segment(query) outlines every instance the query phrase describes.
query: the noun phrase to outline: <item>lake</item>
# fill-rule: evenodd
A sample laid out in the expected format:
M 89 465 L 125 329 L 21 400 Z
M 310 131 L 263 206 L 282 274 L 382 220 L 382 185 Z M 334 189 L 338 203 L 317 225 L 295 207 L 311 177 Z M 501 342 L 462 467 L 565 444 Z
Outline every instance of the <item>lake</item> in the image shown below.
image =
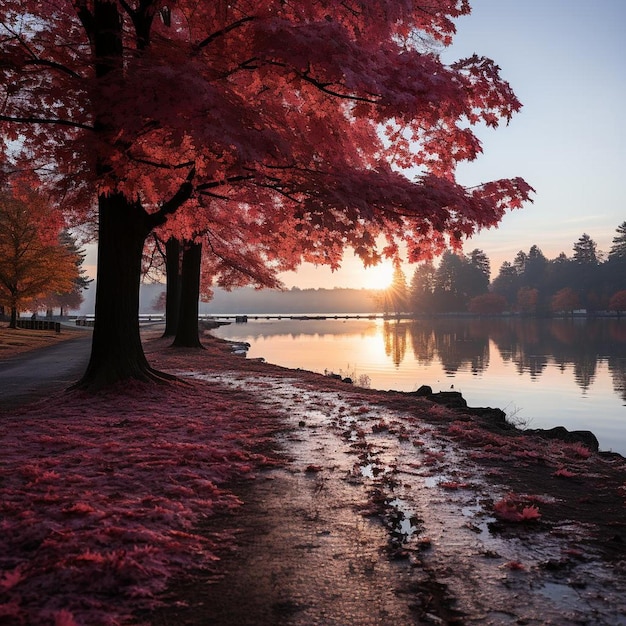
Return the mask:
M 423 384 L 431 386 L 434 391 L 459 390 L 470 406 L 488 406 L 502 408 L 515 424 L 531 428 L 549 428 L 561 425 L 570 430 L 591 430 L 598 437 L 601 450 L 611 450 L 626 456 L 626 319 L 566 319 L 544 320 L 509 318 L 493 319 L 447 318 L 430 320 L 335 319 L 315 320 L 261 320 L 223 326 L 211 332 L 217 337 L 250 343 L 248 358 L 262 357 L 268 362 L 292 368 L 300 368 L 317 372 L 334 372 L 381 390 L 413 391 Z

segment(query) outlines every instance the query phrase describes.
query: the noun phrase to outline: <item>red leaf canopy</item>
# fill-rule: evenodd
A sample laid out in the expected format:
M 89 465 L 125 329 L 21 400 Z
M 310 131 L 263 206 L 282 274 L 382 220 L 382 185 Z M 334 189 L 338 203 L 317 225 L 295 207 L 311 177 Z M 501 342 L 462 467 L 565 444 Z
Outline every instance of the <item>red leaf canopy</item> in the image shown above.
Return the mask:
M 267 284 L 275 271 L 292 268 L 304 260 L 338 266 L 345 247 L 352 247 L 367 265 L 397 252 L 399 243 L 406 242 L 410 261 L 428 257 L 483 228 L 497 224 L 506 209 L 521 206 L 533 190 L 521 179 L 499 180 L 468 190 L 455 183 L 455 163 L 475 158 L 481 147 L 470 127 L 480 122 L 492 126 L 510 118 L 521 106 L 493 61 L 476 56 L 445 66 L 436 51 L 449 43 L 454 32 L 453 19 L 470 11 L 467 0 L 378 0 L 285 2 L 280 0 L 116 0 L 56 0 L 52 2 L 4 0 L 0 9 L 0 139 L 4 161 L 26 157 L 41 179 L 62 197 L 67 211 L 85 219 L 98 194 L 121 192 L 140 203 L 156 224 L 180 236 L 207 236 L 216 258 L 215 271 L 228 274 L 226 259 L 253 266 Z M 185 181 L 192 183 L 193 195 L 181 203 L 171 201 Z M 98 42 L 109 36 L 111 56 L 96 55 Z M 402 172 L 419 172 L 412 181 Z

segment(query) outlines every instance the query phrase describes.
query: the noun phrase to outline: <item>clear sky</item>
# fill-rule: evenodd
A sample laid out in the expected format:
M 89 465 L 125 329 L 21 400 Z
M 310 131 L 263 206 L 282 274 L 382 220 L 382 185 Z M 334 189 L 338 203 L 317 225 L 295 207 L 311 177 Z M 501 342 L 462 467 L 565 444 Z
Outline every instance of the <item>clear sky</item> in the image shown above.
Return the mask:
M 626 176 L 626 36 L 626 0 L 471 0 L 472 14 L 458 20 L 456 42 L 442 54 L 446 63 L 475 53 L 493 58 L 525 107 L 507 127 L 479 132 L 485 152 L 477 161 L 460 167 L 458 182 L 469 185 L 504 177 L 523 176 L 536 190 L 534 203 L 506 215 L 499 228 L 485 231 L 466 243 L 465 252 L 481 247 L 490 259 L 493 278 L 504 260 L 512 261 L 519 249 L 526 251 L 536 243 L 548 258 L 554 258 L 562 251 L 571 256 L 574 242 L 584 233 L 590 234 L 600 251 L 608 252 L 617 227 L 626 220 L 626 202 L 623 189 Z M 334 273 L 327 269 L 304 266 L 297 272 L 282 275 L 287 287 L 379 287 L 380 271 L 369 276 L 348 251 L 342 270 Z M 407 278 L 414 269 L 406 265 Z

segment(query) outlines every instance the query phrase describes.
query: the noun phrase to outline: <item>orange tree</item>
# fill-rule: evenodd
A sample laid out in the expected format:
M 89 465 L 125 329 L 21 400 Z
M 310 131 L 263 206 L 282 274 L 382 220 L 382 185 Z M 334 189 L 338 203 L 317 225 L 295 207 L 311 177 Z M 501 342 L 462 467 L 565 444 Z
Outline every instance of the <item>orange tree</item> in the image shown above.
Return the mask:
M 620 315 L 622 311 L 626 311 L 626 290 L 620 290 L 614 294 L 610 299 L 609 304 L 609 310 L 614 310 Z
M 506 309 L 507 301 L 504 296 L 494 293 L 484 293 L 486 294 L 481 294 L 471 299 L 468 305 L 468 311 L 471 313 L 481 315 L 497 315 L 502 313 Z
M 0 192 L 0 303 L 10 309 L 10 328 L 16 328 L 17 312 L 36 299 L 51 292 L 63 293 L 72 289 L 78 276 L 76 256 L 59 239 L 59 224 L 53 217 L 54 212 L 40 196 L 31 192 L 16 195 L 7 190 Z
M 345 249 L 350 246 L 367 265 L 398 254 L 400 242 L 405 244 L 410 261 L 426 258 L 499 221 L 507 209 L 521 206 L 532 190 L 522 178 L 502 179 L 466 189 L 455 182 L 455 167 L 458 161 L 474 159 L 482 148 L 471 127 L 506 122 L 522 106 L 492 60 L 475 56 L 444 65 L 435 44 L 449 45 L 455 30 L 453 19 L 470 12 L 468 0 L 311 0 L 305 3 L 276 0 L 88 0 L 4 0 L 0 5 L 0 103 L 1 159 L 27 162 L 80 220 L 95 208 L 99 217 L 96 317 L 90 361 L 80 386 L 91 389 L 124 379 L 162 380 L 168 377 L 150 368 L 140 342 L 138 316 L 142 250 L 147 234 L 160 227 L 189 242 L 203 237 L 219 280 L 230 281 L 234 266 L 270 285 L 278 272 L 306 261 L 338 267 Z M 411 169 L 420 173 L 412 180 L 401 173 Z
M 551 307 L 554 312 L 567 312 L 573 315 L 573 311 L 580 308 L 580 299 L 578 293 L 569 287 L 567 287 L 558 291 L 553 297 L 551 303 Z

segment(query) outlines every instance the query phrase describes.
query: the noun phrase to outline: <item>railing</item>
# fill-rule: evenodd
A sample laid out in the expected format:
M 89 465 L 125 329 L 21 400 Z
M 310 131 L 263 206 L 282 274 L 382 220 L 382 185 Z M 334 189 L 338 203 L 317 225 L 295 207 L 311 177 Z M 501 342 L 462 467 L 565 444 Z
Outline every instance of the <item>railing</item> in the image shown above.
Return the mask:
M 80 326 L 93 327 L 96 321 L 92 318 L 77 318 L 75 321 L 76 326 Z
M 58 322 L 47 320 L 28 320 L 18 319 L 16 322 L 16 326 L 19 328 L 33 330 L 51 330 L 60 334 L 61 326 L 60 322 Z

